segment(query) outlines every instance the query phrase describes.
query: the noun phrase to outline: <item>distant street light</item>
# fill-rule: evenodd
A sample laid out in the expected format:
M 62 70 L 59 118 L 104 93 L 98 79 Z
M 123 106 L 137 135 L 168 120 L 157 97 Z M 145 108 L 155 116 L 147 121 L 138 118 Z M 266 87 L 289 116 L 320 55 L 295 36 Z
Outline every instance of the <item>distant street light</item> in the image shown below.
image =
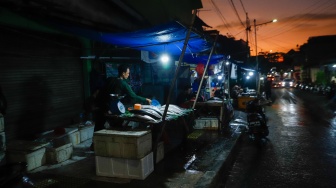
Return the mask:
M 256 81 L 257 93 L 259 94 L 260 90 L 260 86 L 259 73 L 259 69 L 258 71 L 259 67 L 258 57 L 257 42 L 257 37 L 256 30 L 257 26 L 265 25 L 269 23 L 277 22 L 277 19 L 274 19 L 270 21 L 258 24 L 256 24 L 256 19 L 254 19 L 254 24 L 255 40 L 255 44 L 256 60 L 256 70 L 257 74 L 256 77 Z

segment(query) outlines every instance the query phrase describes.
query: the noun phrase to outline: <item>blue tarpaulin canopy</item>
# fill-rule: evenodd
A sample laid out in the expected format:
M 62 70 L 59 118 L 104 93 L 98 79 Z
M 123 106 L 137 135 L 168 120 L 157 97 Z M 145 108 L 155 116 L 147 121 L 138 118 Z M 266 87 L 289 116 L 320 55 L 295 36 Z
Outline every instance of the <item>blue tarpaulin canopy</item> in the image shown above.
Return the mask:
M 120 33 L 111 33 L 92 30 L 70 26 L 58 25 L 56 26 L 65 31 L 88 38 L 92 40 L 100 41 L 114 45 L 119 48 L 126 48 L 152 52 L 157 54 L 166 53 L 174 56 L 178 56 L 181 54 L 188 30 L 185 26 L 175 21 L 160 25 L 150 28 L 136 31 Z M 201 56 L 197 54 L 206 54 L 211 48 L 213 44 L 211 38 L 197 32 L 192 31 L 189 38 L 184 58 L 184 61 L 188 63 L 206 63 L 208 59 L 207 55 Z M 223 55 L 218 55 L 211 58 L 210 64 L 217 63 L 218 59 L 223 58 Z
M 205 64 L 207 63 L 209 59 L 209 55 L 201 55 L 197 56 L 189 54 L 186 54 L 183 61 L 187 63 L 193 64 L 197 64 L 200 63 Z M 218 55 L 212 55 L 209 62 L 210 66 L 212 64 L 216 64 L 224 60 L 224 55 L 220 55 L 216 54 Z

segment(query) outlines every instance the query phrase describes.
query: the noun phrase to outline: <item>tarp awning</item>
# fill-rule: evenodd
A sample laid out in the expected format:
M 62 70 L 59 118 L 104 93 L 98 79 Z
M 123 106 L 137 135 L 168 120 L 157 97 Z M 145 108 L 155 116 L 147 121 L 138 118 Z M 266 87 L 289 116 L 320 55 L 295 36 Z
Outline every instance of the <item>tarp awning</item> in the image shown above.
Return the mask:
M 55 25 L 64 31 L 72 33 L 81 36 L 94 40 L 112 44 L 118 47 L 123 48 L 127 48 L 140 50 L 153 52 L 159 54 L 165 52 L 172 55 L 180 55 L 183 47 L 188 30 L 185 26 L 175 21 L 166 24 L 160 25 L 150 28 L 131 32 L 117 33 L 109 33 L 97 31 L 81 28 L 69 26 L 59 25 Z M 205 52 L 211 49 L 212 43 L 206 40 L 205 36 L 195 32 L 191 32 L 190 38 L 187 45 L 186 54 L 195 54 Z
M 196 64 L 200 63 L 205 64 L 209 61 L 209 62 L 210 65 L 219 63 L 224 60 L 225 60 L 225 56 L 220 54 L 218 55 L 212 55 L 209 60 L 209 55 L 198 55 L 186 54 L 183 61 L 190 64 Z

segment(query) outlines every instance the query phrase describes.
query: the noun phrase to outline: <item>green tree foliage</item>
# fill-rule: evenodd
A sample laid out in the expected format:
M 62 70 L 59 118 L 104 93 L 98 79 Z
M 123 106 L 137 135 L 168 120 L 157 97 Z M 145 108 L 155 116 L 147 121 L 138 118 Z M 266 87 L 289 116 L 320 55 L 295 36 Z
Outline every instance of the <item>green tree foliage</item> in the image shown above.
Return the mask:
M 325 85 L 329 82 L 328 81 L 327 77 L 324 71 L 318 71 L 316 74 L 316 84 L 321 84 Z

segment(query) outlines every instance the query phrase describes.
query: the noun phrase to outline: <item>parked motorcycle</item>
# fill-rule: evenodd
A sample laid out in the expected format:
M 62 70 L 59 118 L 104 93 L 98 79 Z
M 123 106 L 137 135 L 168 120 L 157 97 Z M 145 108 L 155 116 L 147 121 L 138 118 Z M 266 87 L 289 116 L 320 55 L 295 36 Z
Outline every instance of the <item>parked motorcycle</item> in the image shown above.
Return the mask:
M 265 105 L 269 104 L 260 98 L 257 98 L 248 102 L 247 101 L 246 108 L 248 128 L 248 133 L 251 139 L 255 140 L 256 141 L 261 141 L 261 140 L 266 138 L 269 134 L 269 129 L 268 129 L 266 116 L 264 112 L 264 105 Z

